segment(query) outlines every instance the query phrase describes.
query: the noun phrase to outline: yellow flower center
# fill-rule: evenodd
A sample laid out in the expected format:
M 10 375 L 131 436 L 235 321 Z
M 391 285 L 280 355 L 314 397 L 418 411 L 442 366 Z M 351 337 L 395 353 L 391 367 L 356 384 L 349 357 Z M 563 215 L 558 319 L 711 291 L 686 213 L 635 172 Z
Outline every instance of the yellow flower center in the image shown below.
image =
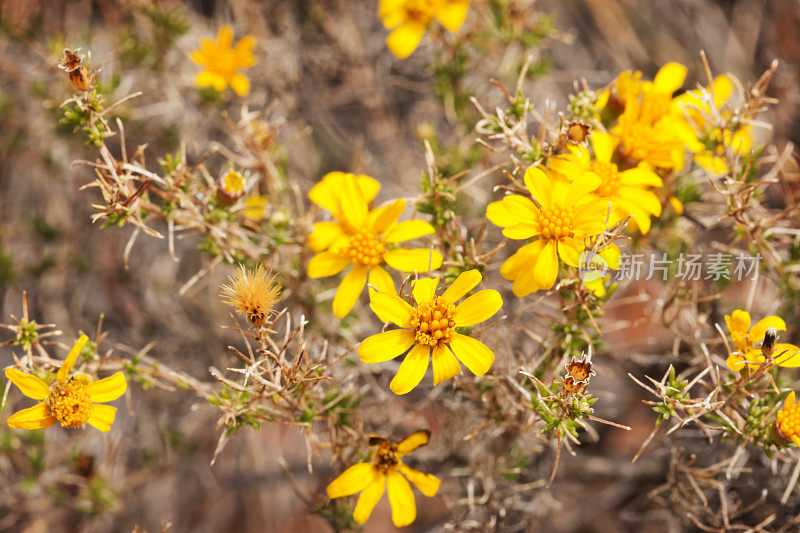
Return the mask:
M 414 311 L 412 325 L 415 331 L 417 342 L 432 347 L 449 342 L 455 333 L 455 306 L 434 296 L 433 300 L 429 303 L 418 306 Z
M 592 162 L 591 170 L 601 178 L 601 185 L 596 189 L 595 193 L 601 197 L 611 197 L 616 193 L 620 186 L 620 179 L 616 163 L 597 161 Z
M 87 387 L 90 381 L 86 376 L 77 375 L 69 378 L 63 383 L 57 382 L 51 387 L 51 391 L 45 402 L 50 412 L 64 428 L 75 428 L 81 426 L 89 419 L 91 411 L 91 402 Z
M 786 406 L 777 413 L 777 424 L 779 429 L 784 436 L 792 441 L 797 442 L 800 437 L 800 404 Z
M 359 232 L 350 238 L 349 245 L 346 252 L 349 256 L 352 263 L 370 267 L 380 265 L 383 261 L 382 255 L 386 250 L 385 246 L 374 233 L 368 232 Z
M 541 228 L 541 234 L 544 238 L 549 240 L 558 239 L 570 236 L 573 232 L 575 216 L 575 212 L 573 207 L 551 206 L 541 207 L 539 221 Z
M 245 192 L 246 180 L 239 172 L 231 170 L 223 177 L 222 184 L 223 192 L 231 196 L 239 196 Z
M 408 0 L 405 8 L 406 12 L 407 18 L 423 25 L 428 25 L 435 16 L 440 7 L 441 2 L 438 0 Z

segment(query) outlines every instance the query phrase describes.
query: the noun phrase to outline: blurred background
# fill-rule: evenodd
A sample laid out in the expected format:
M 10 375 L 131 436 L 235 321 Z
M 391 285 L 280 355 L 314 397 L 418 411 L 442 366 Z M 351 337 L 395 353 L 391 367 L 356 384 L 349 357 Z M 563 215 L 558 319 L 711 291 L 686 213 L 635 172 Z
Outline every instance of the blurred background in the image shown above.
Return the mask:
M 505 98 L 490 79 L 512 89 L 527 55 L 533 56 L 533 70 L 523 86 L 541 112 L 563 106 L 579 78 L 600 89 L 624 69 L 640 70 L 650 79 L 665 61 L 678 61 L 690 67 L 686 87 L 706 82 L 699 53 L 704 50 L 713 73 L 730 72 L 748 87 L 776 60 L 780 62 L 768 95 L 780 100 L 765 116 L 775 129 L 759 134 L 779 147 L 800 142 L 800 7 L 798 0 L 475 0 L 459 37 L 432 32 L 408 60 L 398 60 L 385 48 L 385 34 L 373 0 L 92 1 L 3 0 L 0 4 L 0 323 L 22 314 L 22 290 L 27 291 L 31 316 L 41 323 L 55 323 L 68 344 L 80 331 L 93 332 L 101 315 L 110 334 L 107 347 L 126 355 L 154 341 L 151 356 L 206 381 L 209 366 L 226 367 L 233 363 L 225 347 L 238 339 L 224 328 L 229 311 L 216 297 L 229 269 L 217 269 L 181 296 L 178 291 L 206 262 L 191 237 L 176 242 L 176 262 L 158 239 L 138 238 L 125 269 L 122 256 L 131 231 L 128 227 L 100 229 L 89 220 L 97 192 L 79 188 L 94 178 L 89 168 L 72 162 L 96 157 L 70 129 L 59 125 L 61 103 L 71 95 L 70 83 L 56 65 L 63 47 L 87 50 L 109 102 L 138 91 L 144 93 L 122 109 L 129 149 L 148 144 L 148 167 L 157 172 L 156 158 L 185 146 L 190 162 L 214 143 L 234 143 L 226 118 L 237 121 L 242 103 L 280 124 L 276 151 L 290 182 L 304 192 L 329 170 L 366 172 L 383 182 L 382 198 L 416 195 L 426 163 L 422 139 L 431 140 L 439 164 L 456 174 L 468 163 L 475 174 L 497 162 L 475 145 L 473 95 L 489 110 Z M 188 392 L 131 386 L 111 433 L 51 431 L 45 435 L 0 429 L 0 531 L 159 531 L 171 524 L 171 531 L 330 531 L 326 522 L 311 512 L 335 472 L 325 461 L 316 461 L 312 475 L 306 467 L 306 440 L 298 428 L 277 425 L 239 432 L 212 467 L 208 465 L 217 443 L 217 412 Z M 540 520 L 529 531 L 667 531 L 666 512 L 644 496 L 670 476 L 668 453 L 654 451 L 632 466 L 630 459 L 652 428 L 652 415 L 626 373 L 665 368 L 656 354 L 668 352 L 671 342 L 654 323 L 611 334 L 607 342 L 635 355 L 610 359 L 592 384 L 606 394 L 599 414 L 632 425 L 631 433 L 603 429 L 598 443 L 587 443 L 575 458 L 563 454 L 555 484 L 539 494 Z M 231 24 L 237 37 L 255 35 L 258 64 L 247 72 L 253 87 L 245 100 L 196 90 L 193 80 L 198 68 L 188 57 L 204 36 L 214 37 L 223 24 Z M 420 515 L 409 531 L 436 531 L 450 518 L 445 500 L 418 498 Z M 502 176 L 493 174 L 458 198 L 465 215 L 480 216 Z M 364 531 L 390 531 L 389 506 L 382 501 Z M 612 307 L 610 318 L 646 315 L 645 303 Z M 14 391 L 1 412 L 3 419 L 26 402 Z M 0 347 L 0 367 L 12 364 L 16 346 Z M 553 456 L 544 453 L 537 468 L 548 474 Z M 207 163 L 224 168 L 224 157 Z M 636 286 L 620 297 L 649 288 Z M 453 38 L 472 46 L 454 47 Z M 355 324 L 354 339 L 365 328 Z

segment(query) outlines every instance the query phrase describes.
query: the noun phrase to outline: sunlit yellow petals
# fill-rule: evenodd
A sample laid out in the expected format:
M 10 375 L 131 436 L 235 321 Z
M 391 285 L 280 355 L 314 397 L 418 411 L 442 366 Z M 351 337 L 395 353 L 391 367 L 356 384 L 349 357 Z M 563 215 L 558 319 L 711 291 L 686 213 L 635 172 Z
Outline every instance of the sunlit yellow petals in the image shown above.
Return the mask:
M 494 359 L 494 355 L 491 349 L 481 342 L 465 335 L 460 334 L 456 334 L 452 339 L 449 346 L 460 362 L 464 364 L 471 372 L 477 376 L 482 376 L 490 369 Z
M 342 318 L 348 314 L 357 301 L 367 282 L 368 271 L 367 267 L 357 265 L 345 275 L 338 288 L 333 301 L 333 309 L 334 315 L 338 318 Z
M 217 90 L 224 90 L 226 83 L 224 78 L 219 75 L 209 71 L 205 70 L 196 74 L 195 79 L 195 83 L 199 88 L 213 87 Z M 221 86 L 223 87 L 220 89 L 216 89 Z
M 384 362 L 392 359 L 400 355 L 408 350 L 414 342 L 415 336 L 413 331 L 404 329 L 395 329 L 373 335 L 363 340 L 359 346 L 358 355 L 362 362 L 371 364 Z
M 439 283 L 439 277 L 434 278 L 421 278 L 415 281 L 412 290 L 413 297 L 418 305 L 426 304 L 432 301 Z
M 462 27 L 467 15 L 469 7 L 469 0 L 450 0 L 438 13 L 437 18 L 443 27 L 449 31 L 455 33 Z
M 235 93 L 239 96 L 244 96 L 248 94 L 250 90 L 250 80 L 244 75 L 240 73 L 235 73 L 229 81 L 231 87 Z
M 336 171 L 327 174 L 316 184 L 310 190 L 307 197 L 314 203 L 333 214 L 335 218 L 340 218 L 340 214 L 339 197 L 342 191 L 342 183 L 344 179 L 345 173 Z
M 14 368 L 5 368 L 5 375 L 8 380 L 17 386 L 24 395 L 35 400 L 44 400 L 49 394 L 50 390 L 48 385 L 36 376 L 22 372 Z
M 403 527 L 412 524 L 416 517 L 416 508 L 414 495 L 408 482 L 400 473 L 395 470 L 390 470 L 387 474 L 387 490 L 392 513 L 392 521 L 396 527 Z
M 682 202 L 674 196 L 669 196 L 668 200 L 674 212 L 678 215 L 682 215 L 684 211 L 684 207 Z
M 452 303 L 456 302 L 468 293 L 479 284 L 482 279 L 482 276 L 479 270 L 473 269 L 461 273 L 444 292 L 440 298 L 446 301 Z
M 693 160 L 699 167 L 713 174 L 721 175 L 726 174 L 729 170 L 726 160 L 722 157 L 715 155 L 710 151 L 705 150 L 694 155 Z
M 442 345 L 433 348 L 432 359 L 433 381 L 434 386 L 453 377 L 461 372 L 460 364 L 451 351 L 446 346 Z
M 247 67 L 252 66 L 256 61 L 255 57 L 251 53 L 257 42 L 255 37 L 251 35 L 246 35 L 240 39 L 238 43 L 234 46 L 235 51 L 243 57 L 249 56 L 247 59 L 242 61 L 242 66 Z
M 394 224 L 395 224 L 404 211 L 406 204 L 405 200 L 401 199 L 397 199 L 389 204 L 378 208 L 370 212 L 370 226 L 373 232 L 377 234 L 382 234 Z M 400 239 L 404 241 L 409 239 Z M 390 241 L 393 242 L 401 242 L 399 241 Z
M 502 298 L 499 292 L 491 289 L 487 289 L 478 292 L 467 298 L 456 307 L 454 318 L 457 327 L 467 327 L 485 321 L 499 311 L 503 303 Z
M 607 133 L 598 131 L 594 131 L 591 136 L 590 139 L 594 152 L 595 159 L 604 162 L 610 162 L 616 148 L 619 143 L 619 139 Z
M 786 343 L 777 343 L 772 356 L 776 359 L 776 363 L 780 366 L 789 368 L 800 367 L 800 348 L 794 345 Z
M 396 249 L 383 254 L 383 258 L 386 263 L 393 268 L 405 272 L 425 272 L 438 269 L 442 263 L 442 256 L 437 250 L 419 249 L 413 249 L 409 250 L 403 249 Z
M 568 265 L 574 267 L 582 266 L 580 263 L 580 257 L 585 249 L 583 242 L 574 238 L 564 238 L 559 241 L 557 245 L 558 254 L 562 261 Z
M 82 335 L 76 342 L 71 349 L 57 373 L 57 379 L 60 383 L 64 383 L 66 380 L 70 371 L 74 365 L 78 357 L 89 339 L 86 335 Z
M 589 193 L 599 188 L 602 182 L 601 178 L 594 172 L 586 172 L 581 175 L 579 179 L 574 179 L 567 187 L 560 183 L 555 187 L 553 201 L 563 205 L 569 205 L 578 203 L 582 200 L 586 200 Z
M 106 403 L 117 399 L 123 395 L 127 389 L 127 384 L 123 372 L 118 372 L 104 379 L 91 382 L 86 388 L 92 402 L 97 403 Z
M 622 213 L 626 216 L 632 216 L 631 221 L 635 228 L 638 228 L 642 234 L 646 234 L 649 230 L 651 226 L 650 213 L 641 208 L 641 206 L 634 200 L 622 197 L 617 197 L 615 202 L 618 212 Z
M 619 248 L 616 244 L 611 243 L 604 248 L 599 251 L 599 255 L 603 258 L 608 266 L 613 269 L 618 269 L 621 264 L 621 252 Z
M 537 166 L 531 166 L 525 171 L 524 178 L 525 185 L 534 198 L 542 205 L 547 205 L 551 204 L 552 198 L 551 193 L 552 187 L 551 182 L 547 175 Z
M 379 266 L 377 267 L 373 267 L 369 270 L 368 283 L 373 287 L 382 293 L 395 294 L 396 290 L 395 285 L 393 280 L 386 270 Z
M 361 228 L 366 224 L 368 213 L 368 205 L 361 190 L 352 174 L 348 174 L 342 181 L 342 192 L 340 198 L 341 209 L 343 218 L 354 228 Z
M 607 199 L 601 199 L 582 206 L 576 215 L 574 222 L 575 231 L 589 235 L 597 235 L 603 232 L 606 228 L 607 219 L 609 218 L 609 211 L 611 211 L 613 219 L 613 211 L 610 207 L 611 201 Z M 613 220 L 609 220 L 609 222 L 613 222 Z
M 430 356 L 430 349 L 427 345 L 416 344 L 405 357 L 399 368 L 397 373 L 390 384 L 390 389 L 394 392 L 399 395 L 405 394 L 409 392 L 420 383 L 426 373 Z
M 768 328 L 772 327 L 779 331 L 786 331 L 786 325 L 784 320 L 777 316 L 768 316 L 760 320 L 753 325 L 749 332 L 749 336 L 753 342 L 758 342 L 762 341 Z
M 661 212 L 661 204 L 659 199 L 653 192 L 644 190 L 625 187 L 623 187 L 618 191 L 618 195 L 633 202 L 637 202 L 640 207 L 654 216 L 660 216 Z
M 502 233 L 505 237 L 516 240 L 523 240 L 539 234 L 541 231 L 541 226 L 537 223 L 518 223 L 503 229 Z
M 386 484 L 386 479 L 385 475 L 378 473 L 371 483 L 363 489 L 357 501 L 353 514 L 354 521 L 359 524 L 364 524 L 368 519 L 372 511 L 382 496 L 384 492 Z
M 511 226 L 519 222 L 517 217 L 510 213 L 503 201 L 498 201 L 492 202 L 487 206 L 486 215 L 489 220 L 494 224 L 500 227 L 504 227 Z
M 430 432 L 426 430 L 421 430 L 413 433 L 401 441 L 397 446 L 397 451 L 396 453 L 399 459 L 422 446 L 427 444 L 430 438 Z
M 548 241 L 538 258 L 534 267 L 533 277 L 537 286 L 542 289 L 548 289 L 553 286 L 556 280 L 559 266 L 555 241 Z
M 427 222 L 420 220 L 409 220 L 397 224 L 388 231 L 384 237 L 384 242 L 391 243 L 395 243 L 407 241 L 433 233 L 434 229 L 432 225 Z
M 43 403 L 39 403 L 31 407 L 19 411 L 10 416 L 7 420 L 8 426 L 12 428 L 26 429 L 30 430 L 51 427 L 56 421 L 55 417 L 51 416 L 48 407 Z
M 506 279 L 513 280 L 518 278 L 523 269 L 533 271 L 525 267 L 533 265 L 543 249 L 545 245 L 546 241 L 542 240 L 537 240 L 523 246 L 502 264 L 500 270 L 502 276 Z
M 245 36 L 233 47 L 233 29 L 227 25 L 220 29 L 216 41 L 208 38 L 201 39 L 200 48 L 189 54 L 192 61 L 204 67 L 203 71 L 196 75 L 195 80 L 196 85 L 201 88 L 212 87 L 217 91 L 222 91 L 230 85 L 236 94 L 240 96 L 246 95 L 250 89 L 250 80 L 238 70 L 252 67 L 256 63 L 256 59 L 252 52 L 256 42 L 254 36 Z
M 218 33 L 217 40 L 218 44 L 220 48 L 230 48 L 233 42 L 233 31 L 231 26 L 226 24 L 221 27 Z
M 326 491 L 329 498 L 337 498 L 351 495 L 363 490 L 378 477 L 378 471 L 374 465 L 367 463 L 358 463 L 348 468 L 327 486 Z
M 404 11 L 402 9 L 407 0 L 379 0 L 378 5 L 378 15 L 381 18 L 385 28 L 391 29 L 401 24 L 405 17 Z
M 91 407 L 91 413 L 87 422 L 96 429 L 103 432 L 109 432 L 112 424 L 114 423 L 117 410 L 117 408 L 109 405 L 99 404 L 93 404 Z
M 728 328 L 730 332 L 745 333 L 750 330 L 751 318 L 748 312 L 741 310 L 734 310 L 731 315 L 727 315 L 724 317 Z
M 661 187 L 663 186 L 663 182 L 662 178 L 652 171 L 642 166 L 623 171 L 619 175 L 621 185 L 634 186 L 648 186 Z
M 418 22 L 412 21 L 406 21 L 395 29 L 387 36 L 386 45 L 393 54 L 400 59 L 404 59 L 410 56 L 417 48 L 424 34 L 426 27 Z
M 669 62 L 662 66 L 656 75 L 653 82 L 654 88 L 657 92 L 670 95 L 682 87 L 688 71 L 687 67 L 679 63 L 673 62 Z
M 406 302 L 395 294 L 387 292 L 373 292 L 370 296 L 370 307 L 382 322 L 391 322 L 401 327 L 410 327 L 413 312 L 413 308 Z
M 350 263 L 349 258 L 341 255 L 328 252 L 320 252 L 311 258 L 308 264 L 308 276 L 311 278 L 318 278 L 331 276 L 337 274 L 346 268 Z
M 425 496 L 432 497 L 436 495 L 441 485 L 441 481 L 431 474 L 424 473 L 400 463 L 398 467 L 400 471 Z
M 307 243 L 310 249 L 315 252 L 319 252 L 326 249 L 336 240 L 344 235 L 340 222 L 318 222 L 313 224 L 313 232 L 308 236 Z

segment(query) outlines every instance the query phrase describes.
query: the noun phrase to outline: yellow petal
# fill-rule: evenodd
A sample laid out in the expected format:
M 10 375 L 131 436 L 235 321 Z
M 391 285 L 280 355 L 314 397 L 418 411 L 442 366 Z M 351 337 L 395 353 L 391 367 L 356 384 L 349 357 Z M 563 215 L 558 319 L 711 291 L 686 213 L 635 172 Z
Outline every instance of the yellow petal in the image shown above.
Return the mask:
M 619 143 L 619 139 L 607 133 L 598 131 L 594 131 L 590 138 L 596 160 L 603 162 L 610 162 L 616 148 Z
M 407 466 L 402 463 L 398 463 L 398 468 L 417 488 L 424 496 L 432 497 L 436 495 L 441 485 L 441 481 L 431 474 L 427 474 Z
M 57 378 L 60 383 L 64 383 L 66 380 L 70 371 L 74 365 L 83 348 L 89 339 L 86 335 L 82 335 L 73 346 L 65 359 L 57 373 Z
M 395 470 L 390 470 L 387 475 L 387 488 L 392 514 L 392 521 L 396 527 L 403 527 L 412 524 L 416 517 L 416 506 L 413 492 L 408 482 L 400 473 Z
M 48 407 L 43 403 L 38 403 L 32 407 L 21 410 L 11 415 L 7 420 L 8 426 L 12 428 L 27 429 L 31 430 L 45 428 L 52 426 L 56 420 L 55 416 L 51 416 Z
M 230 85 L 233 90 L 238 96 L 242 97 L 248 94 L 250 90 L 250 82 L 247 76 L 243 74 L 237 72 L 231 77 L 230 81 Z
M 726 364 L 731 371 L 738 372 L 744 368 L 745 364 L 744 362 L 745 360 L 741 353 L 737 352 L 733 352 L 728 356 L 726 360 Z
M 311 188 L 308 194 L 309 199 L 314 203 L 333 214 L 337 218 L 341 218 L 339 200 L 342 190 L 342 184 L 344 179 L 345 173 L 337 171 L 328 173 L 316 184 Z
M 559 266 L 555 241 L 548 241 L 538 258 L 533 270 L 533 275 L 536 285 L 541 289 L 548 289 L 552 287 L 556 280 Z
M 345 256 L 328 252 L 320 252 L 311 258 L 308 264 L 307 270 L 309 278 L 319 278 L 331 276 L 337 274 L 346 268 L 350 263 L 350 259 Z
M 350 174 L 346 174 L 342 182 L 342 189 L 340 198 L 340 202 L 342 215 L 353 228 L 362 228 L 366 224 L 368 213 L 368 205 L 354 175 Z
M 398 199 L 387 205 L 374 210 L 370 214 L 370 225 L 375 234 L 381 235 L 394 225 L 402 214 L 406 206 L 405 199 Z M 400 242 L 398 241 L 385 241 L 388 242 Z
M 487 220 L 500 227 L 506 227 L 511 226 L 519 222 L 516 217 L 511 214 L 505 206 L 503 200 L 492 202 L 487 206 L 486 213 Z
M 445 346 L 438 346 L 433 349 L 432 358 L 433 382 L 434 386 L 453 377 L 461 372 L 460 364 L 451 351 Z
M 734 310 L 730 316 L 725 316 L 726 323 L 730 332 L 742 333 L 746 333 L 750 330 L 751 318 L 748 312 L 741 310 Z
M 354 520 L 359 524 L 364 524 L 368 519 L 375 506 L 382 496 L 386 485 L 386 476 L 378 472 L 372 482 L 363 489 L 359 497 L 353 513 Z
M 403 22 L 406 18 L 404 6 L 407 0 L 379 0 L 378 5 L 378 14 L 384 24 L 385 28 L 390 29 L 395 27 Z
M 454 303 L 463 297 L 479 284 L 482 279 L 480 271 L 473 269 L 461 273 L 444 292 L 440 298 L 450 303 Z
M 240 39 L 237 43 L 234 48 L 237 54 L 240 56 L 251 53 L 254 48 L 257 42 L 255 37 L 252 35 L 246 35 Z
M 334 315 L 338 318 L 342 318 L 350 312 L 357 301 L 366 284 L 368 275 L 368 268 L 362 265 L 358 265 L 351 269 L 345 276 L 339 286 L 333 300 L 333 309 Z
M 687 74 L 688 70 L 684 65 L 674 62 L 669 62 L 662 66 L 656 75 L 653 83 L 655 90 L 661 93 L 665 93 L 670 95 L 676 91 L 682 86 Z
M 411 347 L 415 340 L 415 334 L 413 331 L 404 329 L 395 329 L 373 335 L 363 340 L 359 346 L 358 355 L 362 362 L 371 364 L 384 362 L 394 358 L 405 352 Z
M 231 26 L 226 24 L 221 27 L 218 33 L 217 39 L 218 47 L 221 48 L 231 48 L 233 41 L 233 31 Z
M 391 322 L 401 327 L 407 328 L 411 327 L 411 322 L 413 313 L 413 309 L 410 305 L 395 294 L 384 292 L 372 292 L 370 296 L 370 307 L 382 322 Z
M 341 223 L 337 222 L 318 222 L 313 225 L 313 232 L 307 237 L 307 243 L 310 249 L 315 252 L 319 252 L 326 249 L 336 240 L 342 237 L 344 233 Z
M 406 437 L 397 446 L 397 456 L 400 458 L 428 443 L 430 436 L 430 432 L 426 430 L 419 430 Z
M 540 217 L 540 211 L 530 199 L 520 195 L 508 195 L 502 199 L 503 208 L 507 210 L 510 216 L 516 219 L 516 223 L 520 223 L 537 224 Z
M 490 369 L 494 359 L 494 355 L 491 349 L 481 342 L 470 337 L 460 334 L 456 334 L 450 341 L 449 346 L 455 355 L 471 372 L 477 376 L 482 376 Z
M 420 220 L 409 220 L 397 224 L 389 230 L 384 237 L 384 242 L 391 243 L 395 243 L 407 241 L 427 235 L 431 234 L 435 231 L 432 225 L 427 222 Z
M 644 165 L 641 165 L 624 171 L 619 174 L 620 184 L 632 186 L 646 186 L 663 187 L 663 179 Z
M 208 70 L 204 70 L 196 74 L 195 79 L 195 83 L 199 88 L 213 87 L 218 86 L 221 82 L 224 90 L 226 83 L 224 78 L 215 73 Z
M 444 28 L 453 33 L 457 32 L 463 25 L 467 15 L 469 7 L 469 0 L 451 0 L 444 6 L 440 10 L 437 15 L 437 18 Z
M 398 395 L 405 394 L 409 392 L 418 385 L 426 373 L 430 356 L 430 348 L 426 345 L 416 344 L 405 357 L 399 368 L 397 373 L 390 384 L 390 389 Z
M 514 281 L 512 288 L 513 293 L 518 297 L 522 297 L 537 291 L 542 288 L 537 285 L 535 277 L 535 266 L 539 259 L 548 241 L 541 239 L 522 247 L 522 248 L 501 266 L 501 274 L 508 279 L 513 279 Z
M 791 368 L 800 367 L 800 348 L 794 345 L 786 343 L 777 343 L 775 349 L 772 355 L 776 358 L 776 362 L 779 366 Z
M 111 376 L 91 383 L 87 387 L 91 402 L 98 403 L 104 403 L 116 400 L 126 392 L 127 384 L 123 372 L 117 372 Z
M 531 166 L 526 171 L 524 175 L 524 182 L 529 191 L 538 202 L 543 206 L 552 204 L 552 185 L 550 180 L 546 174 L 537 166 Z
M 438 269 L 442 263 L 442 256 L 437 250 L 419 249 L 397 249 L 383 253 L 383 259 L 388 265 L 397 270 L 405 272 L 425 272 Z
M 455 308 L 454 319 L 457 327 L 467 327 L 485 321 L 499 311 L 503 303 L 502 298 L 499 292 L 491 289 L 487 289 L 478 292 L 467 298 Z
M 432 301 L 439 283 L 439 277 L 434 278 L 419 278 L 414 284 L 412 290 L 412 294 L 418 306 L 426 304 Z
M 114 422 L 117 408 L 109 405 L 99 404 L 92 404 L 90 416 L 87 422 L 96 429 L 103 432 L 109 432 L 111 426 Z
M 414 21 L 406 21 L 395 29 L 387 36 L 386 45 L 393 54 L 400 59 L 404 59 L 410 56 L 417 48 L 425 32 L 426 27 L 423 25 Z
M 541 233 L 541 226 L 537 223 L 518 223 L 505 228 L 502 233 L 506 238 L 517 240 L 525 240 Z
M 14 368 L 5 368 L 5 375 L 8 380 L 17 386 L 24 395 L 35 400 L 43 400 L 49 395 L 50 391 L 49 387 L 44 381 L 33 375 L 22 372 Z
M 348 468 L 328 485 L 326 489 L 328 497 L 332 499 L 351 495 L 363 490 L 378 477 L 378 471 L 374 465 L 367 463 L 358 463 Z
M 558 255 L 567 265 L 575 267 L 580 267 L 580 258 L 585 249 L 583 241 L 573 238 L 567 237 L 558 241 L 557 246 Z
M 784 403 L 784 408 L 788 408 L 794 406 L 796 402 L 795 397 L 796 399 L 795 393 L 793 390 L 788 397 L 786 399 Z
M 779 331 L 786 331 L 786 325 L 784 320 L 777 316 L 768 316 L 760 320 L 753 325 L 749 332 L 750 341 L 757 342 L 762 341 L 768 328 L 772 327 Z
M 369 270 L 368 283 L 382 293 L 396 294 L 396 290 L 393 279 L 384 268 L 377 266 L 378 267 L 373 267 Z M 371 290 L 370 295 L 376 291 Z
M 377 195 L 380 190 L 381 186 L 379 181 L 367 175 L 357 174 L 355 177 L 358 188 L 360 189 L 364 199 L 368 203 L 372 201 Z

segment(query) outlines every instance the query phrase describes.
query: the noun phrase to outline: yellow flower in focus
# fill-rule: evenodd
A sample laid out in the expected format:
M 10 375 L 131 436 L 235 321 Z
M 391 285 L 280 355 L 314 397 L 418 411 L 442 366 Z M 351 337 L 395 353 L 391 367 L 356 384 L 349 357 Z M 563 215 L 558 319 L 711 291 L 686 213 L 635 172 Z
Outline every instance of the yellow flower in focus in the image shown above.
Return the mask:
M 469 7 L 469 0 L 379 0 L 378 13 L 385 27 L 391 31 L 386 40 L 387 47 L 396 56 L 401 59 L 409 57 L 417 48 L 424 34 L 435 18 L 445 29 L 453 33 L 457 32 L 464 23 Z
M 648 232 L 651 225 L 650 216 L 660 217 L 662 208 L 660 200 L 649 188 L 663 186 L 662 179 L 645 164 L 641 163 L 636 167 L 620 171 L 616 163 L 611 162 L 619 141 L 611 135 L 597 131 L 589 137 L 595 157 L 590 156 L 588 148 L 583 146 L 573 147 L 569 155 L 552 158 L 549 169 L 554 169 L 560 174 L 567 177 L 580 180 L 585 173 L 592 173 L 598 176 L 602 182 L 593 192 L 597 197 L 611 201 L 613 206 L 611 224 L 628 216 L 632 216 L 631 224 L 643 234 Z
M 370 177 L 337 172 L 326 175 L 309 193 L 309 199 L 332 213 L 334 221 L 314 223 L 314 230 L 308 239 L 309 248 L 318 253 L 308 263 L 308 274 L 312 279 L 336 275 L 352 264 L 352 269 L 345 275 L 335 295 L 333 302 L 333 313 L 340 319 L 350 312 L 367 283 L 381 291 L 395 292 L 394 281 L 382 265 L 386 264 L 395 269 L 404 272 L 425 272 L 440 268 L 443 256 L 436 250 L 398 248 L 397 244 L 433 233 L 435 229 L 429 223 L 419 220 L 398 221 L 405 208 L 405 200 L 398 199 L 386 205 L 370 210 L 368 204 L 381 187 L 377 181 Z
M 387 491 L 392 512 L 392 521 L 396 527 L 403 527 L 412 524 L 416 517 L 415 497 L 408 481 L 414 484 L 421 493 L 429 497 L 435 496 L 440 486 L 440 480 L 431 474 L 426 474 L 403 464 L 401 460 L 404 456 L 428 442 L 430 434 L 428 431 L 417 431 L 396 445 L 381 437 L 370 436 L 369 445 L 378 447 L 372 463 L 359 463 L 351 466 L 329 484 L 326 491 L 330 499 L 348 496 L 361 491 L 352 516 L 358 524 L 364 524 L 385 491 Z
M 219 31 L 216 41 L 205 36 L 201 41 L 200 48 L 192 52 L 190 56 L 191 60 L 205 68 L 195 76 L 195 84 L 201 88 L 212 87 L 220 93 L 229 85 L 238 96 L 245 96 L 250 91 L 250 80 L 238 70 L 249 68 L 256 64 L 256 59 L 252 52 L 256 42 L 255 36 L 249 35 L 245 36 L 233 47 L 233 31 L 230 25 L 224 25 Z
M 493 351 L 480 341 L 456 332 L 455 328 L 472 326 L 486 320 L 498 312 L 502 305 L 502 298 L 497 291 L 488 289 L 477 292 L 456 305 L 456 303 L 480 283 L 482 276 L 478 270 L 462 272 L 440 297 L 435 294 L 440 278 L 421 278 L 413 285 L 412 293 L 417 307 L 410 305 L 393 291 L 371 292 L 369 304 L 381 321 L 394 323 L 401 328 L 387 331 L 368 337 L 360 344 L 358 353 L 361 360 L 366 363 L 383 363 L 408 351 L 389 387 L 397 394 L 406 394 L 420 383 L 427 371 L 429 360 L 432 360 L 434 386 L 461 373 L 459 361 L 477 376 L 482 376 L 488 371 L 494 360 Z
M 765 359 L 759 345 L 763 339 L 768 328 L 774 328 L 778 331 L 786 331 L 786 325 L 783 319 L 777 316 L 769 316 L 759 320 L 751 329 L 751 318 L 748 312 L 741 310 L 735 310 L 729 315 L 725 315 L 725 321 L 735 347 L 737 351 L 729 355 L 726 361 L 728 367 L 734 371 L 741 371 L 747 363 L 762 364 Z M 800 348 L 788 343 L 776 343 L 773 353 L 777 364 L 783 367 L 800 367 L 800 354 L 796 355 Z
M 259 264 L 255 270 L 248 270 L 244 265 L 240 265 L 240 270 L 229 277 L 228 284 L 223 285 L 221 295 L 223 303 L 230 305 L 240 313 L 246 316 L 254 327 L 260 328 L 274 311 L 274 307 L 281 297 L 281 286 L 274 281 L 276 277 Z
M 776 421 L 778 428 L 784 437 L 792 441 L 795 445 L 800 446 L 800 405 L 796 404 L 796 396 L 793 390 L 785 400 L 783 408 L 778 411 Z
M 108 432 L 115 419 L 116 407 L 103 404 L 117 399 L 125 393 L 127 384 L 122 372 L 118 372 L 109 377 L 95 381 L 84 375 L 68 376 L 88 339 L 87 335 L 82 335 L 72 348 L 57 373 L 56 381 L 49 385 L 37 377 L 12 368 L 5 368 L 5 377 L 19 387 L 22 393 L 31 398 L 40 401 L 35 406 L 16 412 L 8 418 L 7 423 L 11 428 L 36 429 L 51 427 L 57 420 L 63 428 L 76 428 L 88 423 L 100 431 Z
M 537 237 L 534 241 L 523 246 L 501 266 L 501 273 L 505 279 L 514 281 L 512 289 L 515 295 L 522 297 L 542 289 L 549 289 L 556 281 L 559 268 L 559 256 L 568 266 L 579 267 L 579 256 L 586 249 L 584 239 L 594 237 L 605 231 L 609 204 L 608 200 L 597 198 L 593 193 L 601 184 L 601 179 L 595 173 L 587 172 L 570 184 L 558 179 L 551 179 L 540 168 L 532 166 L 527 169 L 524 176 L 525 185 L 537 203 L 522 195 L 509 195 L 498 201 L 490 203 L 487 209 L 487 216 L 490 221 L 503 228 L 503 235 L 509 238 L 522 240 Z
M 247 219 L 256 223 L 261 222 L 267 218 L 269 202 L 265 196 L 259 195 L 254 195 L 246 198 L 243 203 L 245 208 L 242 211 L 242 216 Z

